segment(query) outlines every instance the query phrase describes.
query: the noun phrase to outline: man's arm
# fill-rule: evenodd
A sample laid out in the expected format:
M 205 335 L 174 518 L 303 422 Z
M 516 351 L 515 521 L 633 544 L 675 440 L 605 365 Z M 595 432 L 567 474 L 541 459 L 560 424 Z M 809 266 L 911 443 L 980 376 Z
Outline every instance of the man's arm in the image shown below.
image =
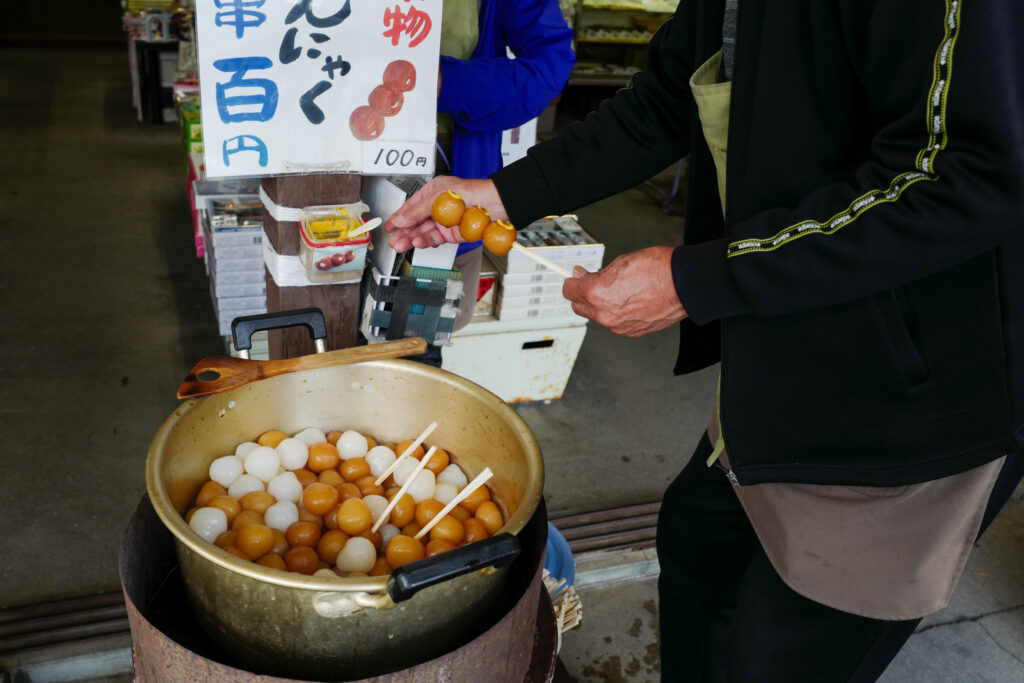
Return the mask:
M 957 265 L 1019 235 L 1024 227 L 1024 90 L 1020 69 L 1024 56 L 1020 32 L 1024 24 L 1024 6 L 1014 0 L 875 0 L 842 0 L 840 7 L 849 61 L 863 87 L 867 115 L 877 125 L 862 163 L 847 179 L 810 189 L 796 206 L 770 208 L 736 224 L 724 239 L 677 248 L 672 260 L 676 284 L 690 315 L 699 323 L 743 313 L 771 316 L 828 306 L 876 294 Z
M 629 188 L 651 177 L 687 154 L 689 150 L 690 123 L 695 108 L 688 81 L 694 70 L 696 3 L 692 0 L 681 0 L 674 16 L 660 28 L 647 49 L 645 69 L 634 76 L 630 87 L 622 89 L 583 121 L 573 124 L 559 137 L 531 148 L 526 157 L 494 174 L 493 179 L 514 225 L 525 225 L 545 215 L 566 213 Z

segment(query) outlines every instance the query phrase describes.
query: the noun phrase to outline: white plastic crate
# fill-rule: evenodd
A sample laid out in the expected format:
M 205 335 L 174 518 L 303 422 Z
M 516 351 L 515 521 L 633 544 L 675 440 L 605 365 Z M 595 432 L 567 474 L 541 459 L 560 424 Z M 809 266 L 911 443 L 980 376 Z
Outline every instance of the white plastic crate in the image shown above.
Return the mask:
M 587 330 L 585 319 L 574 316 L 570 318 L 510 321 L 492 319 L 476 320 L 452 336 L 453 345 L 442 348 L 443 368 L 479 384 L 508 402 L 518 402 L 559 399 L 564 392 Z

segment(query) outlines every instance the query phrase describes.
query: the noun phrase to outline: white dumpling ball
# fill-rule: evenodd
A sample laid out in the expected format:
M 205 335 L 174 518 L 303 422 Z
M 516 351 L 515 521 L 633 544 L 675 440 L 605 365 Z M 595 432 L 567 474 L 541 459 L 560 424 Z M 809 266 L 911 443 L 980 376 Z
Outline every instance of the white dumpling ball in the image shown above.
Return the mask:
M 322 568 L 314 572 L 312 576 L 319 578 L 328 579 L 335 579 L 339 578 L 338 574 L 333 569 L 327 568 Z
M 296 470 L 306 466 L 308 459 L 308 445 L 300 439 L 289 437 L 281 441 L 276 448 L 280 458 L 281 466 L 288 470 Z
M 354 430 L 349 430 L 342 433 L 336 445 L 342 460 L 347 460 L 355 458 L 361 458 L 368 454 L 369 445 L 366 437 Z
M 370 540 L 359 536 L 355 536 L 348 539 L 344 546 L 337 556 L 336 565 L 340 570 L 348 572 L 367 572 L 372 569 L 376 561 L 376 548 Z
M 258 443 L 249 441 L 241 443 L 235 448 L 235 456 L 244 459 L 245 456 L 253 450 L 259 447 Z
M 285 500 L 281 500 L 268 507 L 264 515 L 264 522 L 266 526 L 284 532 L 293 524 L 298 521 L 298 508 L 295 503 Z
M 267 484 L 267 492 L 274 496 L 277 501 L 287 500 L 297 504 L 302 495 L 303 488 L 301 483 L 293 472 L 288 471 L 279 474 Z
M 390 540 L 395 536 L 400 534 L 401 530 L 393 524 L 387 523 L 382 526 L 379 531 L 382 541 L 382 548 L 386 548 Z
M 407 490 L 407 492 L 413 499 L 417 503 L 433 497 L 435 492 L 436 484 L 436 478 L 432 471 L 424 469 L 414 479 Z
M 226 488 L 230 486 L 235 479 L 244 472 L 244 461 L 239 457 L 232 455 L 228 455 L 216 459 L 211 463 L 208 474 L 210 479 Z
M 241 474 L 232 482 L 228 488 L 228 494 L 237 500 L 248 493 L 256 491 L 265 491 L 265 483 L 259 479 L 249 474 Z
M 189 522 L 189 527 L 205 540 L 209 542 L 214 542 L 219 535 L 228 529 L 227 517 L 224 511 L 219 508 L 213 507 L 204 507 L 198 509 L 192 516 Z
M 437 482 L 451 484 L 460 490 L 467 485 L 468 481 L 467 477 L 460 467 L 456 464 L 452 463 L 445 468 L 437 477 Z
M 415 458 L 409 457 L 402 460 L 393 472 L 395 483 L 399 486 L 404 486 L 413 472 L 417 467 L 419 463 Z
M 326 434 L 321 430 L 314 427 L 309 427 L 295 434 L 293 438 L 299 439 L 300 440 L 307 444 L 307 446 L 326 441 Z
M 378 519 L 388 504 L 387 498 L 373 493 L 362 498 L 363 501 L 369 509 L 374 520 Z
M 395 462 L 396 456 L 394 452 L 386 446 L 378 445 L 368 451 L 365 458 L 370 467 L 372 473 L 374 477 L 379 477 Z
M 436 484 L 433 496 L 434 499 L 446 505 L 458 494 L 458 489 L 452 484 L 443 482 Z
M 256 477 L 264 482 L 268 482 L 276 476 L 277 476 L 280 465 L 280 457 L 278 453 L 275 449 L 268 447 L 260 446 L 245 456 L 245 469 L 246 473 Z

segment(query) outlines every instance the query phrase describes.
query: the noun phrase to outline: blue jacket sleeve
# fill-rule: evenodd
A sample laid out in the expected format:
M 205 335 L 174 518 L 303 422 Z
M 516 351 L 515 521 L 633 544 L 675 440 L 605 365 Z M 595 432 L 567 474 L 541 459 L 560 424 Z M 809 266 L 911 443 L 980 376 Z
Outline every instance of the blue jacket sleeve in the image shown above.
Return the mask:
M 561 91 L 576 61 L 571 45 L 573 32 L 567 25 L 555 0 L 497 0 L 483 7 L 480 42 L 473 58 L 464 60 L 442 56 L 440 65 L 442 86 L 438 101 L 438 110 L 452 115 L 456 123 L 470 131 L 504 130 L 520 125 L 539 115 Z M 506 43 L 516 57 L 512 60 L 506 56 Z

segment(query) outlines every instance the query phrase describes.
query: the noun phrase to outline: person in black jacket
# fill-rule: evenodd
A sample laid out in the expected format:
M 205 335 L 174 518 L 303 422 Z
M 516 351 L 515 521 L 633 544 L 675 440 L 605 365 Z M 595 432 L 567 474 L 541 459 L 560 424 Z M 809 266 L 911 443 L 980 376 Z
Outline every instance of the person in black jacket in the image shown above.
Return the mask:
M 429 218 L 429 205 L 439 190 L 451 189 L 518 225 L 577 208 L 637 184 L 685 155 L 690 159 L 684 244 L 636 250 L 596 273 L 577 272 L 562 289 L 576 313 L 633 338 L 678 323 L 682 331 L 677 374 L 721 362 L 720 391 L 708 434 L 665 497 L 659 522 L 662 660 L 664 680 L 874 681 L 924 615 L 945 606 L 970 547 L 1021 480 L 1024 419 L 1024 78 L 1023 6 L 1011 0 L 797 0 L 785 3 L 725 0 L 683 0 L 650 45 L 645 70 L 596 112 L 485 181 L 437 178 L 386 223 L 396 249 L 461 239 Z

